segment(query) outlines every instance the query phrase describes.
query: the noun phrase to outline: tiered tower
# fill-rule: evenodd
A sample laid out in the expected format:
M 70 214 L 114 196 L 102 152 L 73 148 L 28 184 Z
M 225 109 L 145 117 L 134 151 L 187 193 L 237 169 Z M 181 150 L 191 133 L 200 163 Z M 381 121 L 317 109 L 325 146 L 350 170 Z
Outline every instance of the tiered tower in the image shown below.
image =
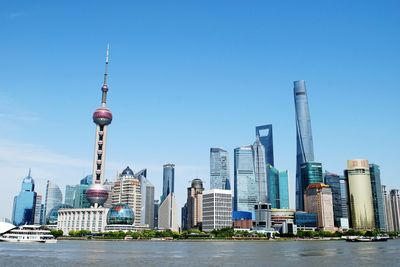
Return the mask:
M 112 121 L 112 113 L 106 106 L 108 87 L 107 82 L 108 74 L 109 52 L 109 45 L 107 48 L 106 57 L 104 79 L 103 84 L 101 89 L 102 93 L 101 107 L 97 108 L 93 115 L 93 121 L 96 125 L 96 138 L 94 154 L 93 167 L 93 182 L 86 192 L 86 196 L 92 207 L 96 207 L 103 206 L 108 197 L 108 190 L 103 186 L 104 176 L 105 163 L 106 151 L 106 141 L 108 126 Z

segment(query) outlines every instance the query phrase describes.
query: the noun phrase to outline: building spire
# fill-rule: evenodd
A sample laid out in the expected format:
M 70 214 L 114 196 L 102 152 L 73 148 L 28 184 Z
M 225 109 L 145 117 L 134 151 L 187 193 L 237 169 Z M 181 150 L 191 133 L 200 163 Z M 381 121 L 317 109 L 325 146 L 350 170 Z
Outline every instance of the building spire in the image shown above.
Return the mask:
M 106 101 L 108 88 L 107 82 L 108 78 L 108 72 L 109 54 L 109 44 L 107 44 L 106 56 L 105 67 L 104 77 L 102 89 L 102 106 L 104 106 L 106 105 Z
M 28 178 L 29 177 L 31 177 L 31 168 L 29 168 Z

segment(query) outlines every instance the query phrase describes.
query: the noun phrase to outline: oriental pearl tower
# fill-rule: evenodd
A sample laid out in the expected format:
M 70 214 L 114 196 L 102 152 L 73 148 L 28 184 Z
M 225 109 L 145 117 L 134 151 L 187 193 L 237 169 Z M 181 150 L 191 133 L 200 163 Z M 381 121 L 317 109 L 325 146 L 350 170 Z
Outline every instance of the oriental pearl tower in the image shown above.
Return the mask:
M 96 137 L 94 153 L 93 166 L 93 182 L 91 186 L 87 189 L 86 193 L 86 197 L 90 203 L 92 207 L 96 208 L 102 206 L 106 201 L 108 197 L 108 190 L 103 186 L 104 176 L 105 163 L 106 149 L 106 141 L 108 126 L 112 121 L 112 113 L 106 106 L 108 87 L 107 83 L 108 73 L 109 51 L 109 46 L 107 46 L 104 79 L 103 84 L 101 89 L 102 95 L 101 106 L 94 111 L 93 116 L 93 121 L 96 125 Z

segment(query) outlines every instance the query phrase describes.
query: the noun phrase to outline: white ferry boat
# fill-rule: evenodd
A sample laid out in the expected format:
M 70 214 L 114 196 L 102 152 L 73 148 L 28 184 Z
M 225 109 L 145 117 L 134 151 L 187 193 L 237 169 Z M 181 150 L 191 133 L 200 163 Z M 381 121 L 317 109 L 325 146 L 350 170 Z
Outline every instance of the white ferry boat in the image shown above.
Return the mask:
M 39 225 L 25 225 L 18 227 L 14 227 L 4 232 L 0 234 L 0 241 L 9 242 L 13 242 L 28 243 L 32 242 L 47 243 L 56 243 L 57 239 L 50 233 L 50 230 L 45 229 Z

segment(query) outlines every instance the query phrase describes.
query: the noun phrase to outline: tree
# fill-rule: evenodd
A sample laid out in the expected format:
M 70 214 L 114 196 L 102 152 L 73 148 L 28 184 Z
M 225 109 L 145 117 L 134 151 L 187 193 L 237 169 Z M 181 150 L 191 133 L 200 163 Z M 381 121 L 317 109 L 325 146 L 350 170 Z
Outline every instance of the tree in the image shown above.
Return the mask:
M 59 236 L 63 236 L 63 231 L 61 230 L 52 230 L 50 231 L 52 235 L 56 238 L 61 237 Z

